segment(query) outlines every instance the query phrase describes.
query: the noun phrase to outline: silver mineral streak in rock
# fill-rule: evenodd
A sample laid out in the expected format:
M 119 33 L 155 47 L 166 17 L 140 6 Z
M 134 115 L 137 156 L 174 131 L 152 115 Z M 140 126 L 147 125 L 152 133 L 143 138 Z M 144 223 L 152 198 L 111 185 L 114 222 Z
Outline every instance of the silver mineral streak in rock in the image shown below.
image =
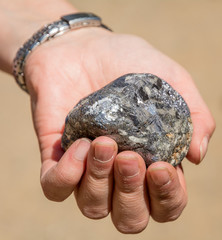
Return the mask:
M 127 74 L 112 82 L 103 88 L 83 99 L 76 105 L 68 115 L 66 119 L 65 128 L 62 139 L 62 147 L 65 151 L 76 140 L 83 137 L 94 139 L 99 136 L 109 136 L 118 143 L 119 151 L 128 150 L 132 150 L 140 154 L 144 159 L 147 166 L 156 161 L 165 161 L 175 166 L 179 164 L 187 154 L 191 140 L 192 134 L 192 125 L 189 108 L 183 99 L 168 83 L 154 75 L 150 74 Z

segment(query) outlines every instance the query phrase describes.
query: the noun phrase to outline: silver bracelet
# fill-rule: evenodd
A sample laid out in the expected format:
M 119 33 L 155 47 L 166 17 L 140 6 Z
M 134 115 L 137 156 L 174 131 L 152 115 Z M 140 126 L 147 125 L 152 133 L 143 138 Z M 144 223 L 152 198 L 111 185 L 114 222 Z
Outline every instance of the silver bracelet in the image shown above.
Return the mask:
M 18 84 L 22 89 L 28 93 L 28 90 L 26 84 L 24 73 L 25 64 L 28 56 L 35 48 L 45 42 L 63 34 L 70 30 L 77 29 L 85 27 L 102 27 L 106 29 L 112 31 L 108 27 L 102 24 L 101 18 L 91 13 L 78 13 L 62 16 L 60 20 L 56 21 L 45 26 L 38 31 L 27 41 L 24 44 L 18 51 L 14 60 L 13 69 L 13 74 Z

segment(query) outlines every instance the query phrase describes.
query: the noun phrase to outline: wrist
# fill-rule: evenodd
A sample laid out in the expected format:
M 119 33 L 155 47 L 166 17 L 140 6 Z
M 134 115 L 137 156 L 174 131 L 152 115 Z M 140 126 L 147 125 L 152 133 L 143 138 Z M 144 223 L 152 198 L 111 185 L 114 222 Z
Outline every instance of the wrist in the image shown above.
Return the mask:
M 27 87 L 29 94 L 35 99 L 40 93 L 41 95 L 45 92 L 49 91 L 52 86 L 57 86 L 66 78 L 73 80 L 73 77 L 82 67 L 85 68 L 83 62 L 88 55 L 91 56 L 91 51 L 95 43 L 102 42 L 102 39 L 110 38 L 114 33 L 106 30 L 106 29 L 98 27 L 86 27 L 88 28 L 77 29 L 79 30 L 70 31 L 63 35 L 45 43 L 39 46 L 31 53 L 26 62 L 24 71 L 25 79 Z M 62 75 L 57 83 L 55 79 L 58 79 L 58 75 Z M 79 84 L 77 77 L 75 84 Z
M 57 20 L 60 16 L 78 11 L 73 6 L 64 0 L 47 0 L 31 1 L 19 0 L 15 3 L 11 3 L 8 1 L 0 1 L 0 26 L 2 30 L 2 34 L 0 36 L 0 65 L 2 70 L 7 72 L 11 74 L 12 70 L 13 60 L 17 51 L 25 41 L 29 38 L 39 29 L 46 24 Z

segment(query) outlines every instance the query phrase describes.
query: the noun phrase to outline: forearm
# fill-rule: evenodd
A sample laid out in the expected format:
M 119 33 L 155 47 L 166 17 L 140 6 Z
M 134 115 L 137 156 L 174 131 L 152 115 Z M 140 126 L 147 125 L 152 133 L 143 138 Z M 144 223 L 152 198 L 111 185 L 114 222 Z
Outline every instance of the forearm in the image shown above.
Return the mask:
M 6 0 L 0 0 L 0 26 L 1 30 L 0 39 L 0 69 L 9 73 L 12 73 L 12 63 L 15 56 L 16 52 L 21 45 L 35 32 L 44 25 L 53 21 L 57 20 L 61 15 L 72 13 L 77 11 L 71 4 L 64 0 L 37 0 L 39 1 L 31 0 L 14 0 L 10 1 Z

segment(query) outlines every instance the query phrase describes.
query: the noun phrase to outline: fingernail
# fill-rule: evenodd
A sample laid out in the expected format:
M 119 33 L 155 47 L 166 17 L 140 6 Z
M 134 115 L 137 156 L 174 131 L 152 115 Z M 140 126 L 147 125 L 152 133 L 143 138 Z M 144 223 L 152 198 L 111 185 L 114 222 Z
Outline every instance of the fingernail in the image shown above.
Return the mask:
M 94 156 L 93 160 L 98 161 L 104 163 L 111 161 L 114 157 L 115 149 L 115 145 L 111 143 L 103 143 L 97 142 L 96 144 L 95 142 Z
M 207 152 L 208 144 L 208 138 L 209 137 L 205 136 L 202 141 L 200 147 L 200 162 L 203 160 Z
M 154 183 L 155 184 L 159 186 L 162 186 L 167 184 L 170 183 L 171 179 L 170 180 L 170 175 L 168 169 L 163 167 L 164 168 L 158 167 L 160 168 L 154 168 L 150 169 L 150 174 L 151 178 Z
M 84 161 L 86 159 L 90 146 L 91 142 L 89 140 L 85 139 L 81 139 L 75 144 L 77 144 L 76 147 L 76 149 L 73 155 L 76 160 Z
M 118 157 L 117 165 L 120 175 L 127 177 L 133 177 L 139 174 L 139 168 L 137 158 L 134 156 L 130 156 L 124 155 Z

